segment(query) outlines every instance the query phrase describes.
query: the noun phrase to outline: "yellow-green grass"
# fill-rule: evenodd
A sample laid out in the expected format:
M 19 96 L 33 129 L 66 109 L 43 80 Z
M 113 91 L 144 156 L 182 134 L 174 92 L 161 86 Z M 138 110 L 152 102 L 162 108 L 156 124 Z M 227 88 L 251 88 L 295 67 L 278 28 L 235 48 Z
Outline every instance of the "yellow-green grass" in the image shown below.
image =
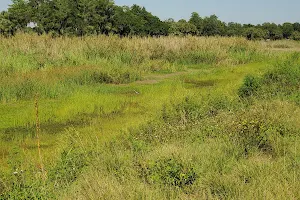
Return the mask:
M 187 96 L 199 95 L 203 97 L 207 96 L 213 93 L 218 95 L 235 96 L 237 89 L 242 82 L 244 76 L 249 73 L 254 74 L 262 73 L 266 68 L 266 64 L 255 64 L 243 65 L 232 67 L 222 67 L 200 70 L 193 70 L 184 74 L 169 78 L 164 79 L 157 83 L 153 84 L 146 84 L 134 83 L 127 85 L 101 85 L 89 87 L 80 87 L 71 96 L 61 99 L 53 100 L 41 99 L 39 102 L 39 107 L 42 133 L 41 138 L 43 155 L 50 161 L 56 159 L 52 151 L 60 146 L 59 139 L 64 132 L 69 127 L 73 127 L 84 130 L 96 132 L 101 140 L 106 141 L 125 131 L 129 128 L 134 128 L 156 117 L 164 104 L 172 103 L 175 104 L 180 102 Z M 23 148 L 26 152 L 27 157 L 31 157 L 36 160 L 35 122 L 34 105 L 34 100 L 32 99 L 27 101 L 3 104 L 1 106 L 2 113 L 1 118 L 1 130 L 6 133 L 2 134 L 3 138 L 7 140 L 2 144 L 2 162 L 6 162 L 8 157 L 10 146 Z M 158 80 L 160 76 L 155 76 Z
M 55 181 L 46 189 L 56 193 L 56 199 L 64 192 L 66 199 L 74 199 L 73 193 L 80 198 L 139 199 L 171 199 L 175 198 L 188 199 L 211 198 L 264 198 L 271 199 L 277 197 L 300 197 L 296 189 L 298 185 L 290 181 L 293 176 L 287 175 L 291 170 L 285 168 L 284 162 L 293 163 L 292 158 L 298 159 L 296 139 L 291 137 L 287 143 L 296 144 L 285 151 L 290 153 L 295 151 L 295 155 L 273 157 L 258 151 L 251 152 L 248 158 L 236 158 L 236 154 L 240 154 L 241 149 L 233 145 L 221 136 L 231 134 L 226 132 L 232 125 L 232 121 L 240 118 L 251 119 L 252 115 L 244 115 L 242 111 L 256 113 L 260 111 L 269 115 L 279 116 L 283 111 L 283 121 L 298 129 L 299 108 L 292 103 L 284 101 L 263 102 L 259 99 L 251 105 L 241 103 L 237 92 L 243 82 L 244 77 L 249 74 L 260 76 L 273 67 L 273 63 L 285 58 L 289 52 L 281 52 L 271 53 L 258 42 L 249 42 L 239 38 L 145 38 L 121 39 L 114 37 L 62 38 L 52 39 L 46 36 L 42 37 L 23 35 L 15 38 L 2 40 L 0 46 L 7 47 L 6 55 L 11 56 L 2 66 L 5 73 L 0 83 L 7 91 L 2 99 L 0 121 L 1 141 L 0 153 L 1 173 L 8 179 L 14 177 L 9 175 L 16 170 L 28 170 L 28 176 L 34 176 L 39 166 L 35 135 L 35 120 L 34 99 L 35 93 L 40 93 L 39 108 L 42 134 L 40 138 L 44 165 L 50 174 L 57 166 L 61 171 L 60 164 L 62 152 L 66 151 L 72 156 L 72 151 L 84 152 L 82 158 L 95 159 L 90 166 L 76 175 L 75 185 L 72 181 L 58 189 L 51 189 Z M 190 97 L 205 109 L 210 106 L 225 107 L 225 111 L 220 110 L 216 117 L 197 122 L 190 130 L 178 132 L 184 136 L 160 145 L 143 144 L 138 140 L 134 148 L 148 149 L 136 154 L 127 148 L 128 130 L 136 129 L 150 121 L 160 119 L 165 109 L 181 103 Z M 136 155 L 139 164 L 148 164 L 157 160 L 172 158 L 181 159 L 184 165 L 194 164 L 197 174 L 201 174 L 201 181 L 187 191 L 172 187 L 162 187 L 158 184 L 150 185 L 140 180 L 133 164 Z M 96 72 L 117 71 L 119 67 L 128 69 L 130 74 L 137 74 L 137 78 L 111 84 L 105 84 L 87 78 L 82 81 L 82 75 Z M 14 95 L 10 90 L 22 91 L 28 80 L 33 81 L 35 85 L 24 95 Z M 208 131 L 222 135 L 216 138 L 206 138 L 201 134 Z M 40 68 L 32 61 L 38 58 L 47 59 Z M 250 176 L 256 181 L 246 186 L 239 182 L 247 181 Z M 284 175 L 278 179 L 271 174 L 284 171 Z M 93 58 L 81 56 L 91 54 L 91 49 L 97 53 Z M 110 144 L 115 145 L 115 152 L 103 145 Z M 89 151 L 100 153 L 93 157 L 89 157 Z M 267 188 L 268 181 L 274 183 L 271 188 Z M 272 106 L 279 108 L 273 112 L 270 111 Z M 28 49 L 32 53 L 31 57 L 25 53 Z M 115 78 L 124 72 L 112 74 Z M 116 165 L 122 169 L 112 170 Z M 142 60 L 133 60 L 134 55 Z M 46 56 L 42 56 L 42 51 L 47 52 Z M 281 183 L 286 176 L 289 180 Z M 10 72 L 8 68 L 15 63 Z M 167 73 L 181 71 L 171 75 Z M 228 196 L 223 196 L 224 192 L 228 192 Z M 186 54 L 182 57 L 178 56 L 182 53 Z M 209 130 L 203 131 L 203 126 Z M 121 146 L 124 139 L 125 145 Z
M 101 85 L 88 87 L 84 86 L 77 89 L 71 96 L 60 99 L 49 100 L 43 99 L 39 99 L 39 107 L 42 132 L 41 140 L 43 145 L 52 146 L 52 148 L 45 148 L 45 154 L 52 151 L 57 145 L 57 139 L 65 128 L 72 126 L 80 128 L 87 126 L 98 131 L 102 138 L 109 138 L 119 132 L 124 131 L 131 127 L 136 127 L 156 116 L 157 112 L 162 108 L 162 105 L 169 102 L 176 103 L 180 102 L 185 96 L 199 93 L 204 96 L 214 91 L 214 93 L 224 92 L 234 95 L 235 91 L 242 81 L 243 77 L 248 73 L 261 73 L 265 68 L 265 64 L 252 64 L 226 68 L 214 68 L 202 70 L 194 70 L 185 74 L 175 76 L 170 79 L 167 78 L 156 84 L 146 84 L 134 83 L 127 85 Z M 35 120 L 34 101 L 34 97 L 30 100 L 18 102 L 1 104 L 1 130 L 6 133 L 2 135 L 10 142 L 18 144 L 23 142 L 32 147 L 35 145 L 34 132 Z M 4 141 L 2 147 L 5 156 L 8 151 L 7 146 Z M 212 80 L 211 85 L 205 85 L 206 80 Z M 34 147 L 31 153 L 36 154 Z M 204 82 L 203 86 L 196 83 Z M 155 77 L 159 80 L 158 76 Z

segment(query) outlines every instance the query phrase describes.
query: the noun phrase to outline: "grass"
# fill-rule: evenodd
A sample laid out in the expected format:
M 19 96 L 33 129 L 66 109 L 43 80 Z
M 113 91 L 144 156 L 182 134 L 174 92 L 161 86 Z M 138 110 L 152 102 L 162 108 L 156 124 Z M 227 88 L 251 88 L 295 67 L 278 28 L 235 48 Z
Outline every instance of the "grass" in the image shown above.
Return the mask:
M 76 38 L 51 38 L 47 36 L 19 35 L 13 38 L 3 38 L 0 42 L 0 54 L 7 57 L 1 57 L 0 103 L 0 198 L 7 199 L 296 199 L 300 197 L 299 189 L 299 115 L 299 55 L 290 51 L 274 51 L 276 44 L 267 47 L 264 42 L 253 42 L 238 38 L 197 38 L 193 37 L 179 38 L 175 37 L 157 38 L 121 38 L 108 36 Z M 35 93 L 39 93 L 40 147 L 47 178 L 43 180 L 35 136 L 36 117 L 34 99 Z

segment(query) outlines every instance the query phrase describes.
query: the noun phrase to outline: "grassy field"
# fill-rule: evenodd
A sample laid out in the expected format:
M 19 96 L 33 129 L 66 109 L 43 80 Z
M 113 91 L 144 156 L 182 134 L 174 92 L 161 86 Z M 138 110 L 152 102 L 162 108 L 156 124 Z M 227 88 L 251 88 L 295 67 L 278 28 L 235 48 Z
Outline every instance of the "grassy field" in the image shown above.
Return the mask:
M 300 199 L 300 193 L 300 107 L 300 43 L 290 41 L 256 42 L 238 38 L 169 37 L 161 38 L 120 38 L 112 36 L 73 38 L 53 38 L 46 36 L 18 35 L 13 38 L 1 38 L 0 43 L 0 191 L 0 199 Z M 36 136 L 36 124 L 40 125 L 39 140 Z

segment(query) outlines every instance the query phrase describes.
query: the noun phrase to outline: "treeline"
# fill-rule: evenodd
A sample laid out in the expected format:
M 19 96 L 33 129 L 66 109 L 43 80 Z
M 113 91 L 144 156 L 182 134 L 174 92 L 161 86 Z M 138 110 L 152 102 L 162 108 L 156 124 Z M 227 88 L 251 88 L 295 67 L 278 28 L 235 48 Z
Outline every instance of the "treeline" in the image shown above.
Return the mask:
M 163 36 L 172 35 L 217 36 L 244 36 L 251 40 L 258 39 L 269 39 L 273 40 L 284 39 L 289 39 L 300 40 L 300 23 L 285 23 L 281 25 L 273 23 L 266 23 L 259 25 L 232 23 L 221 22 L 216 15 L 202 18 L 198 13 L 194 12 L 188 21 L 183 19 L 177 21 L 170 19 L 163 21 L 149 12 L 143 7 L 136 5 L 131 7 L 125 6 L 118 6 L 111 0 L 14 0 L 7 10 L 0 13 L 0 34 L 7 36 L 12 36 L 19 32 L 35 32 L 39 34 L 50 34 L 54 36 L 66 35 L 69 36 L 76 36 L 106 34 L 117 34 L 121 36 Z

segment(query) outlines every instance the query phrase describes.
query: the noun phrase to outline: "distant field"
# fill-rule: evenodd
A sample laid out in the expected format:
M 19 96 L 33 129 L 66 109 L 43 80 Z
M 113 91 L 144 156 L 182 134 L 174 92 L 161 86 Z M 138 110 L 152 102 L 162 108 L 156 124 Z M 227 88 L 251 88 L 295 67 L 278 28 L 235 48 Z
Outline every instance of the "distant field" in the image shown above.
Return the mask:
M 113 36 L 70 38 L 54 38 L 24 34 L 11 38 L 0 38 L 0 199 L 300 199 L 300 175 L 300 43 L 293 41 L 248 41 L 242 38 L 202 37 L 121 38 Z M 37 144 L 36 124 L 40 125 L 40 149 Z

